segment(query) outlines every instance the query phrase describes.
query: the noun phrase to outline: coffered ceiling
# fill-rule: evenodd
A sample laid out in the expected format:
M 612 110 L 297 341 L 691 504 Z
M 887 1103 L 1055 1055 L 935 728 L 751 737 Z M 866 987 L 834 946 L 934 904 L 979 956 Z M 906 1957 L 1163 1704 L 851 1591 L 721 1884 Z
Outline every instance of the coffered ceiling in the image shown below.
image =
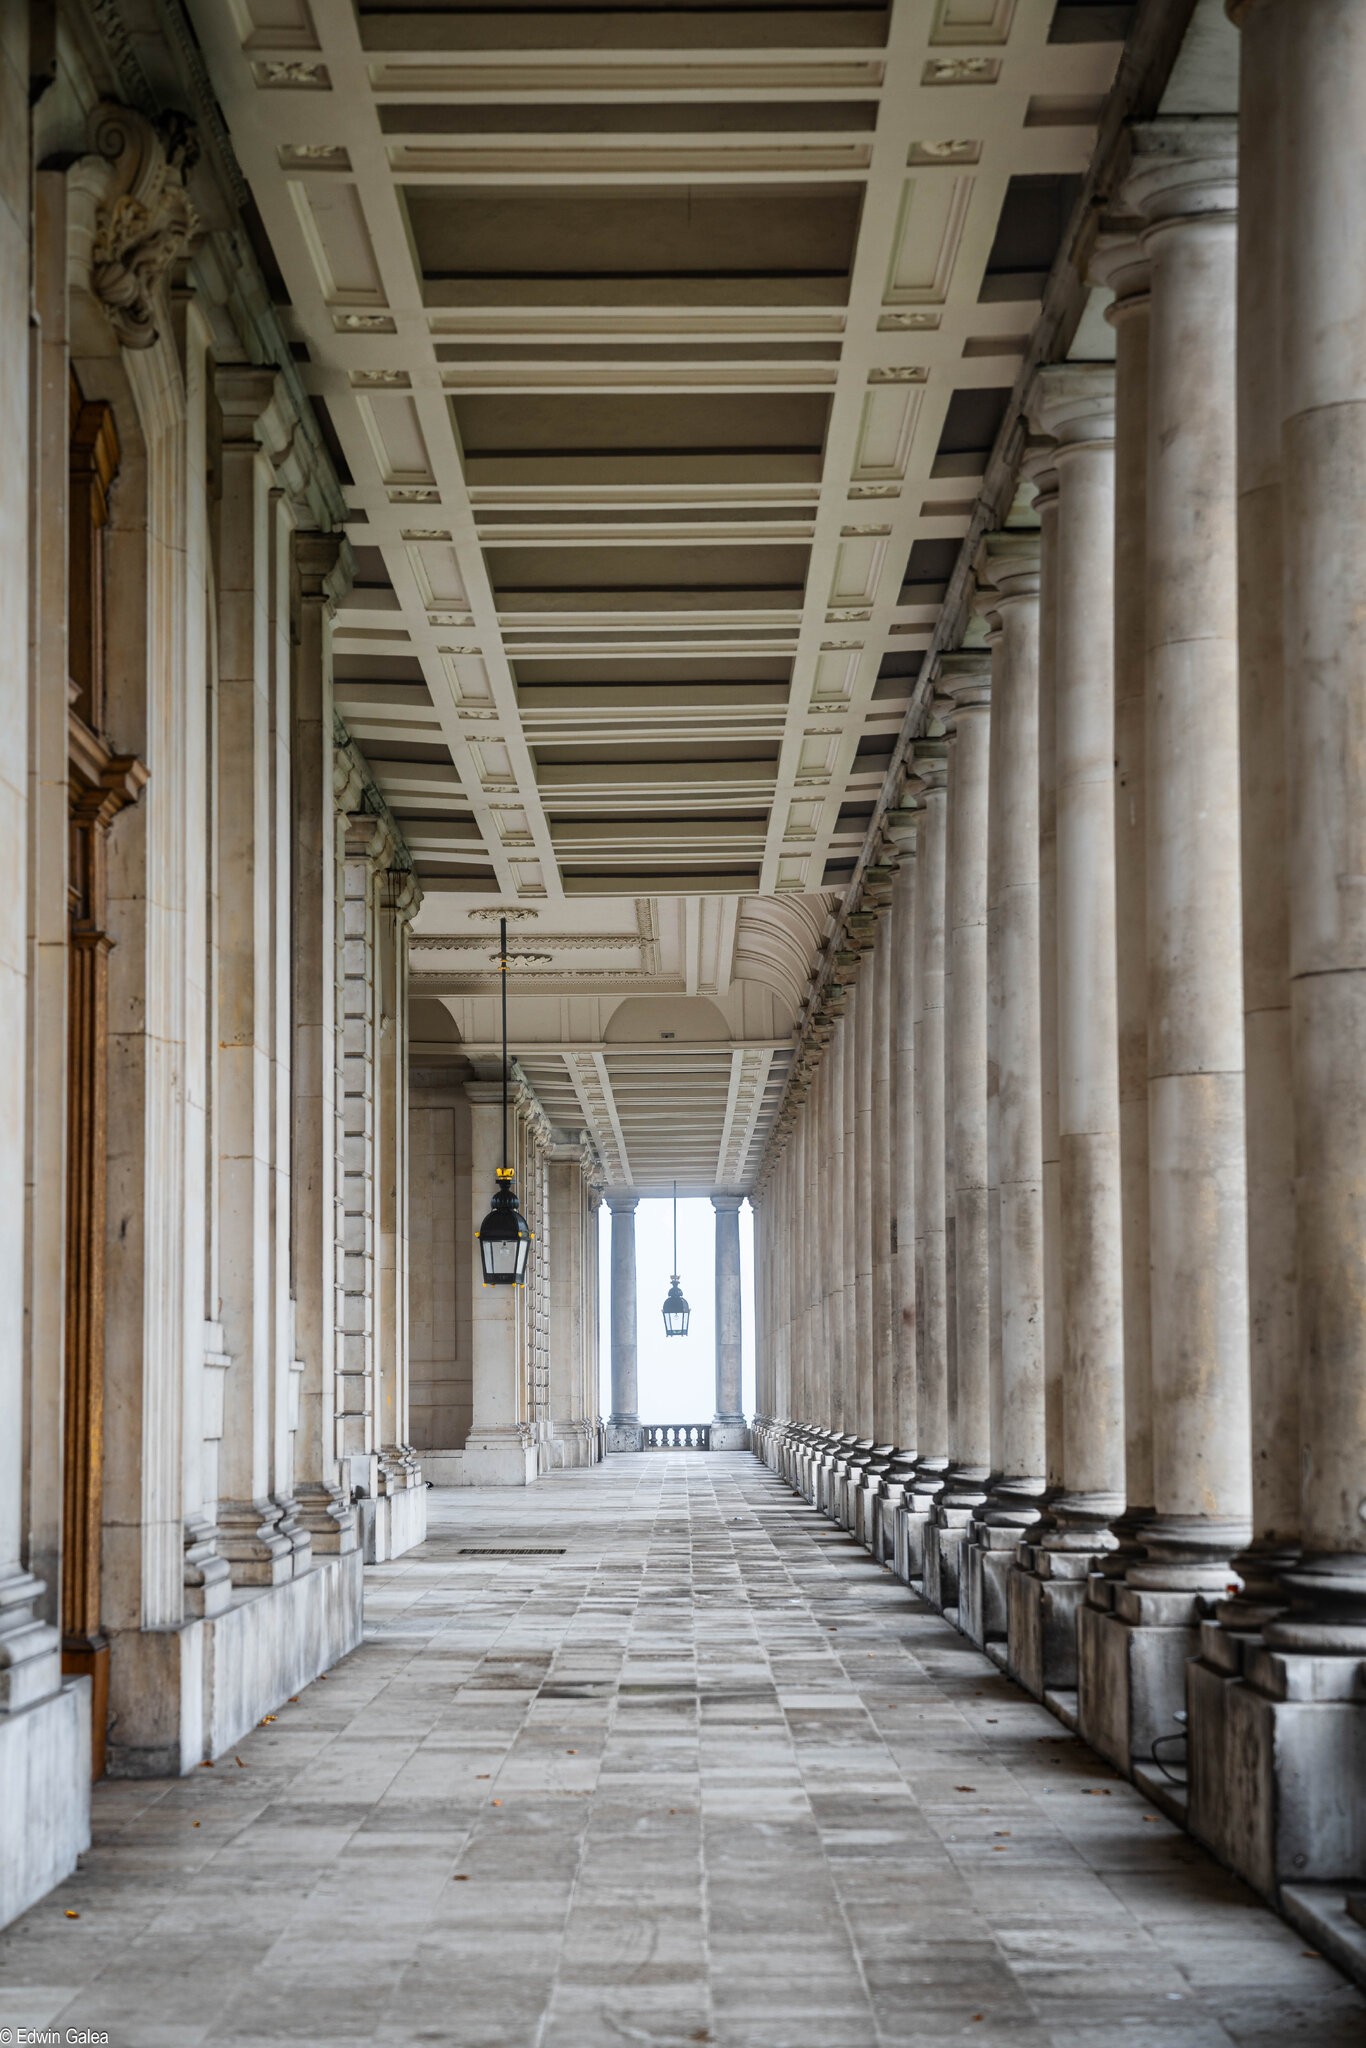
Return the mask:
M 491 1038 L 490 912 L 511 905 L 527 945 L 550 956 L 521 970 L 513 1033 L 551 1115 L 592 1128 L 612 1180 L 743 1186 L 761 1151 L 806 974 L 862 841 L 1093 140 L 1132 8 L 1038 0 L 818 0 L 818 4 L 391 4 L 391 0 L 188 0 L 252 195 L 294 348 L 345 487 L 359 574 L 335 631 L 337 704 L 407 837 L 424 890 L 414 984 L 472 1048 Z M 613 1023 L 645 995 L 675 1006 L 677 1023 L 632 1024 L 653 1051 L 611 1051 Z M 692 1002 L 718 1011 L 697 1037 Z

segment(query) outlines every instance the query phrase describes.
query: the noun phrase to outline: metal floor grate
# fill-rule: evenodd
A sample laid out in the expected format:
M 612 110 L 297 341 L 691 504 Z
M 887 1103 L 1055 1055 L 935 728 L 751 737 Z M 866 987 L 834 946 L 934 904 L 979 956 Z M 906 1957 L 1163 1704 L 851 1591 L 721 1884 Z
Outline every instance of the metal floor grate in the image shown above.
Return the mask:
M 566 1546 L 545 1546 L 537 1545 L 503 1546 L 463 1545 L 457 1549 L 456 1555 L 469 1557 L 514 1558 L 527 1556 L 566 1555 Z

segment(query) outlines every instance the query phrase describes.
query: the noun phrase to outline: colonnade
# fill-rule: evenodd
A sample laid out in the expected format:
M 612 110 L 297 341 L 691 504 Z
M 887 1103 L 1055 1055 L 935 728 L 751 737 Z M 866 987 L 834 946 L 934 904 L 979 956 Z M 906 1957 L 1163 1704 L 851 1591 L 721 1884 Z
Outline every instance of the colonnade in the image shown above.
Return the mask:
M 757 1195 L 760 1452 L 1269 1897 L 1366 1880 L 1366 991 L 1362 928 L 1366 777 L 1361 745 L 1366 584 L 1366 227 L 1340 199 L 1344 166 L 1365 177 L 1366 17 L 1346 0 L 1252 0 L 1241 8 L 1242 119 L 1162 117 L 1131 130 L 1126 172 L 1081 262 L 1113 295 L 1114 361 L 1058 361 L 1036 372 L 1018 445 L 1018 511 L 979 548 L 976 601 L 961 647 L 936 658 L 927 718 L 819 976 Z

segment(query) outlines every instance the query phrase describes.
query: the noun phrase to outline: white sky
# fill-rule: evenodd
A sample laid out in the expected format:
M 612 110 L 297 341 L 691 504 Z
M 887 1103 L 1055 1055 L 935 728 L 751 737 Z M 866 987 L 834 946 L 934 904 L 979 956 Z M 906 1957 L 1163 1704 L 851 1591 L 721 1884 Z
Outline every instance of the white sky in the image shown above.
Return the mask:
M 678 1253 L 681 1288 L 691 1308 L 689 1335 L 683 1339 L 665 1339 L 661 1309 L 672 1271 L 671 1204 L 666 1200 L 641 1200 L 635 1214 L 638 1291 L 638 1352 L 640 1417 L 644 1423 L 709 1423 L 715 1411 L 714 1295 L 714 1213 L 709 1200 L 680 1198 L 678 1206 Z M 754 1407 L 754 1336 L 751 1208 L 745 1203 L 740 1212 L 743 1345 L 743 1405 L 748 1415 Z M 601 1357 L 601 1411 L 605 1418 L 611 1411 L 610 1358 L 610 1212 L 604 1202 L 600 1211 Z

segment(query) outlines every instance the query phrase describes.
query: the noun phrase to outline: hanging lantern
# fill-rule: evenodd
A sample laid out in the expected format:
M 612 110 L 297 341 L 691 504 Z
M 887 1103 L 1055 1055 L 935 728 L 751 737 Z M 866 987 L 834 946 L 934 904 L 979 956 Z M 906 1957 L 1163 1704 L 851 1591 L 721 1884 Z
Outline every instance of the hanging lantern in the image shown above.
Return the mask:
M 532 1234 L 519 1206 L 513 1183 L 513 1169 L 502 1166 L 496 1173 L 497 1185 L 491 1209 L 481 1223 L 478 1234 L 485 1285 L 524 1285 Z
M 485 1285 L 524 1286 L 532 1233 L 521 1212 L 514 1184 L 514 1170 L 508 1163 L 508 1105 L 507 980 L 508 959 L 506 918 L 500 921 L 500 951 L 502 1046 L 502 1164 L 496 1171 L 496 1187 L 491 1208 L 477 1231 Z
M 672 1276 L 670 1287 L 663 1304 L 663 1317 L 666 1337 L 682 1337 L 688 1334 L 690 1307 L 681 1290 L 678 1273 L 676 1269 Z M 673 1184 L 673 1264 L 677 1269 L 677 1189 L 675 1180 Z

